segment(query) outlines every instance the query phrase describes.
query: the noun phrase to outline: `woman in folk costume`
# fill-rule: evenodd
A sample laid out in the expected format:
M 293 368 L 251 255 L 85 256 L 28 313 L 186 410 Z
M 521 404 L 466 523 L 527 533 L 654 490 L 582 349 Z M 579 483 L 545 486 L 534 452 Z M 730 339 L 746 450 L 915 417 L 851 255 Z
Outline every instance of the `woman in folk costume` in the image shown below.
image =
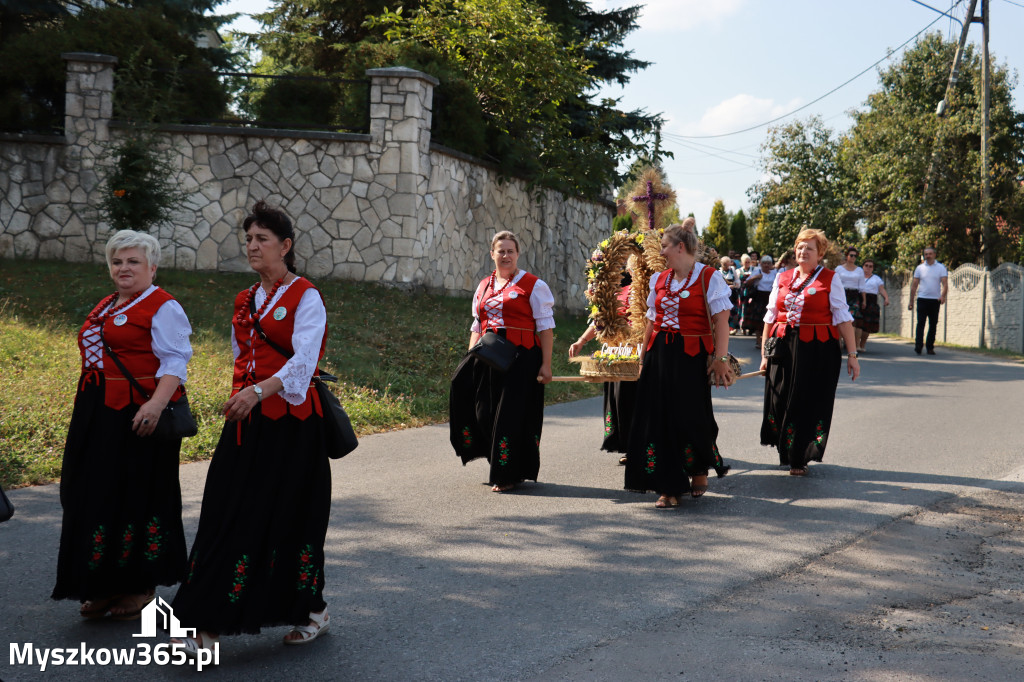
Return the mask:
M 713 412 L 708 375 L 712 375 L 715 384 L 724 386 L 730 370 L 728 359 L 730 289 L 718 271 L 696 261 L 700 246 L 692 222 L 688 226 L 674 225 L 666 229 L 662 238 L 662 252 L 670 269 L 651 276 L 647 320 L 641 356 L 641 371 L 626 463 L 625 488 L 634 491 L 659 493 L 656 508 L 667 509 L 680 506 L 679 497 L 689 491 L 692 497 L 701 497 L 706 491 L 708 470 L 713 467 L 723 477 L 727 471 L 716 445 L 718 429 Z M 716 358 L 709 366 L 708 356 Z
M 554 299 L 548 285 L 533 274 L 518 269 L 519 240 L 512 232 L 501 231 L 492 239 L 490 254 L 496 269 L 481 281 L 473 298 L 472 309 L 473 319 L 469 344 L 471 350 L 485 334 L 498 334 L 516 345 L 517 355 L 505 373 L 488 365 L 470 352 L 462 359 L 451 382 L 450 399 L 450 442 L 465 464 L 474 459 L 487 458 L 490 464 L 489 482 L 494 492 L 507 492 L 524 480 L 537 480 L 539 469 L 539 446 L 543 421 L 544 385 L 550 382 L 554 323 L 553 311 Z
M 840 336 L 844 339 L 848 351 L 847 372 L 855 381 L 860 372 L 852 319 L 842 282 L 835 272 L 822 266 L 821 261 L 828 247 L 828 241 L 821 230 L 805 229 L 799 233 L 795 243 L 797 266 L 779 276 L 773 287 L 765 317 L 764 342 L 774 337 L 776 346 L 772 358 L 762 357 L 761 370 L 767 370 L 761 443 L 777 448 L 781 464 L 790 466 L 790 475 L 804 476 L 810 461 L 821 461 L 828 441 L 841 363 Z
M 601 450 L 621 454 L 618 460 L 619 465 L 625 465 L 629 431 L 636 399 L 636 381 L 605 381 L 603 385 L 604 438 L 601 446 Z M 617 298 L 619 305 L 617 311 L 620 316 L 628 317 L 629 298 L 634 267 L 627 266 L 627 272 L 623 276 L 623 282 L 631 282 L 622 285 Z M 569 348 L 569 358 L 577 357 L 584 345 L 596 337 L 597 331 L 595 324 L 591 324 L 577 340 Z M 637 256 L 630 256 L 630 264 Z
M 77 599 L 83 602 L 79 614 L 86 618 L 136 619 L 154 596 L 155 585 L 175 585 L 184 577 L 186 553 L 178 473 L 181 438 L 167 439 L 152 435 L 168 402 L 181 396 L 192 351 L 189 340 L 192 329 L 182 307 L 170 294 L 153 284 L 160 256 L 159 242 L 149 234 L 124 229 L 111 237 L 106 246 L 107 265 L 116 290 L 91 311 L 79 333 L 82 368 L 64 452 L 60 489 L 63 518 L 53 599 Z M 119 367 L 118 361 L 148 395 L 142 394 Z
M 307 644 L 327 630 L 329 620 L 324 599 L 324 545 L 331 503 L 331 474 L 325 447 L 322 408 L 311 382 L 326 342 L 326 311 L 320 292 L 307 280 L 295 274 L 293 248 L 295 234 L 288 216 L 260 201 L 244 222 L 247 258 L 261 280 L 235 298 L 231 340 L 235 358 L 231 397 L 224 406 L 225 422 L 207 476 L 198 530 L 188 563 L 187 575 L 171 606 L 184 627 L 197 628 L 196 637 L 182 641 L 187 653 L 215 646 L 219 634 L 259 633 L 262 626 L 294 625 L 284 639 L 284 644 Z M 294 355 L 288 360 L 273 344 Z
M 865 278 L 865 282 L 861 293 L 863 298 L 861 315 L 855 319 L 854 323 L 857 333 L 859 343 L 858 352 L 865 352 L 866 344 L 870 334 L 879 332 L 881 308 L 878 301 L 879 295 L 883 297 L 885 307 L 890 304 L 888 295 L 881 277 L 874 273 L 875 263 L 873 259 L 866 259 L 862 266 Z

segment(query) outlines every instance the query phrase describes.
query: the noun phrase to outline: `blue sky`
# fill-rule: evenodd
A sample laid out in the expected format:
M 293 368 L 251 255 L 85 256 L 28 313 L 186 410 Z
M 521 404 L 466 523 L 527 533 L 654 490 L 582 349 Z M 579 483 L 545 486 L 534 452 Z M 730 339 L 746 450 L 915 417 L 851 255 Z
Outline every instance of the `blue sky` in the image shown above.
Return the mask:
M 912 0 L 649 0 L 643 1 L 591 0 L 596 10 L 644 4 L 639 29 L 630 36 L 625 47 L 653 65 L 634 76 L 626 88 L 610 88 L 605 95 L 622 98 L 621 106 L 665 115 L 665 147 L 676 155 L 664 164 L 667 178 L 676 191 L 682 214 L 693 212 L 701 228 L 705 226 L 716 198 L 723 200 L 728 211 L 749 208 L 747 189 L 760 178 L 758 160 L 767 126 L 739 134 L 728 134 L 783 116 L 800 107 L 807 107 L 774 125 L 818 114 L 833 130 L 844 131 L 850 124 L 848 112 L 862 106 L 869 93 L 877 89 L 877 69 L 892 63 L 888 60 L 819 101 L 813 102 L 882 59 L 935 20 L 930 29 L 956 41 L 961 25 Z M 1024 0 L 990 0 L 990 48 L 997 63 L 1019 70 L 1024 60 Z M 259 12 L 274 4 L 269 0 L 229 0 L 216 9 L 218 13 Z M 968 2 L 921 0 L 963 20 Z M 981 23 L 971 26 L 969 39 L 981 52 Z M 1015 109 L 1024 109 L 1024 85 L 1015 89 Z M 243 30 L 256 30 L 256 23 L 242 19 L 234 25 Z M 899 59 L 898 50 L 889 59 Z

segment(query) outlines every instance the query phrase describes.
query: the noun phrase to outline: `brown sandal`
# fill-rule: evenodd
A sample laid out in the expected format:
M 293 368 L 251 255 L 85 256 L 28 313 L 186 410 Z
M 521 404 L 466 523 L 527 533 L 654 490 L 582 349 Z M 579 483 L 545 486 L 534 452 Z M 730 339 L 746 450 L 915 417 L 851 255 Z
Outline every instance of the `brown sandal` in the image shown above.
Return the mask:
M 792 476 L 806 476 L 808 472 L 807 467 L 791 467 L 789 473 Z
M 111 618 L 121 621 L 128 621 L 140 618 L 142 610 L 155 599 L 155 591 L 151 590 L 149 592 L 141 594 L 133 594 L 125 595 L 116 601 L 110 608 Z
M 704 475 L 699 475 L 693 476 L 693 481 L 691 484 L 691 497 L 696 498 L 702 497 L 708 491 L 707 476 L 706 474 Z M 697 479 L 703 479 L 702 483 L 698 482 Z
M 110 610 L 111 606 L 118 602 L 122 597 L 120 594 L 112 597 L 100 599 L 93 599 L 83 602 L 79 612 L 81 617 L 88 619 L 104 618 Z

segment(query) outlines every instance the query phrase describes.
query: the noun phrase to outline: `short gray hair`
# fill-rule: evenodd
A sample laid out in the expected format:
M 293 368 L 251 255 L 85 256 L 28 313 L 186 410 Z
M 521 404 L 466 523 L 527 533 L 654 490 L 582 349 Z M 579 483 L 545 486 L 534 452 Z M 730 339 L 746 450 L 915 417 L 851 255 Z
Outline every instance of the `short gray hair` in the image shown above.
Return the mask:
M 145 256 L 148 265 L 159 265 L 161 250 L 158 240 L 149 234 L 132 230 L 121 230 L 114 234 L 107 242 L 105 249 L 107 266 L 111 266 L 113 256 L 120 250 L 131 248 L 138 248 Z

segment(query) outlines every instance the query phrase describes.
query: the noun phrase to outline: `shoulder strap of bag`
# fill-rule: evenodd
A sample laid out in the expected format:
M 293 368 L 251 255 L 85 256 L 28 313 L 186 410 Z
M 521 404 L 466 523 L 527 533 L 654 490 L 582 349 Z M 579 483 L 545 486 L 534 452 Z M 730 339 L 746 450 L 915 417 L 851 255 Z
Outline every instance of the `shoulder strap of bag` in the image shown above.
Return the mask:
M 289 351 L 274 341 L 266 334 L 255 315 L 256 311 L 254 301 L 250 300 L 250 310 L 253 321 L 253 327 L 259 337 L 273 349 L 287 359 L 291 359 L 294 355 L 294 351 Z M 323 372 L 317 367 L 314 375 L 311 379 L 329 382 L 337 382 L 337 377 L 329 373 Z
M 141 385 L 127 369 L 114 351 L 106 342 L 104 336 L 104 332 L 105 320 L 100 326 L 100 339 L 108 356 L 112 359 L 122 374 L 132 385 L 138 392 L 145 396 L 146 400 L 150 400 L 151 396 Z

